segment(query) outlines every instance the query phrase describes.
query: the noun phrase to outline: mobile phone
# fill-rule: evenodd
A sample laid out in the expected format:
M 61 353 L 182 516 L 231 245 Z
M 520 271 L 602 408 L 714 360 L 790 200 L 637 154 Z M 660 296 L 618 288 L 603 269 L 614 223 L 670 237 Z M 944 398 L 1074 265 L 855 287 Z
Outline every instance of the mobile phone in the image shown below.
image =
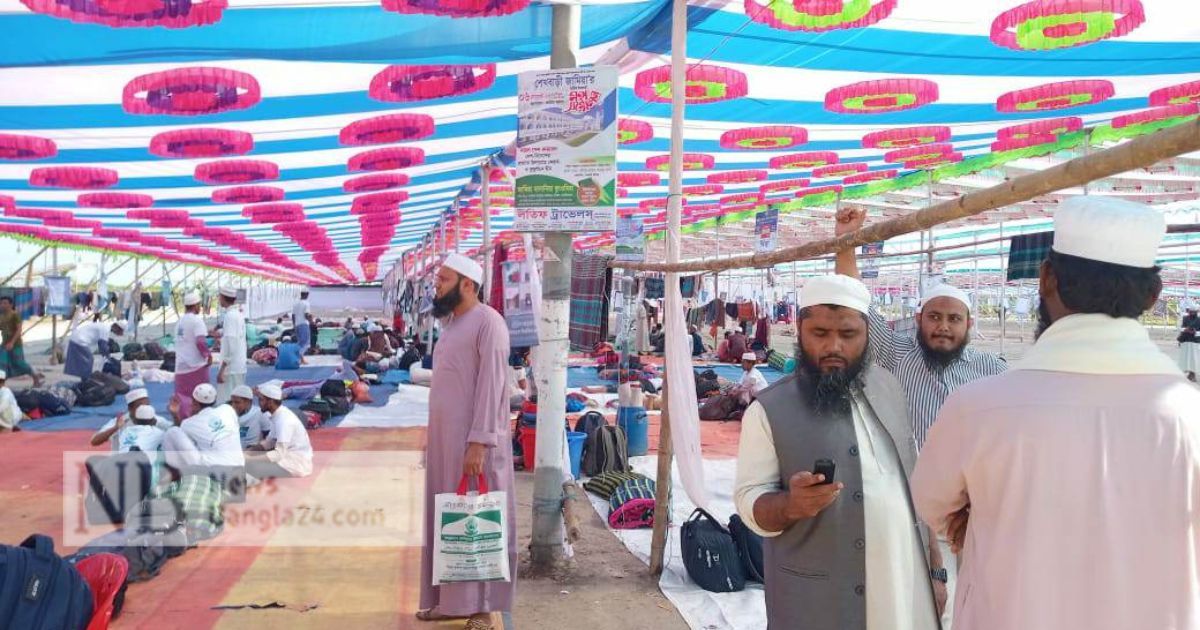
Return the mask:
M 813 475 L 821 474 L 824 478 L 820 485 L 832 484 L 834 480 L 836 468 L 835 462 L 830 459 L 817 459 L 813 466 Z

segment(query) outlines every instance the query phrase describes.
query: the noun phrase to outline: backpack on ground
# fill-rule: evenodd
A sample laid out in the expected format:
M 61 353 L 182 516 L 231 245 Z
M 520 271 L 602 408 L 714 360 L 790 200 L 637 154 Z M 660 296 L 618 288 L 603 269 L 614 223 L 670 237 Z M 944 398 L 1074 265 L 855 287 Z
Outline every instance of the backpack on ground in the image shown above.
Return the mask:
M 344 381 L 340 379 L 328 379 L 320 386 L 320 396 L 325 399 L 342 398 L 346 398 L 348 394 Z
M 50 387 L 48 391 L 62 400 L 67 407 L 73 409 L 76 405 L 78 393 L 73 387 L 65 384 L 59 384 Z
M 94 372 L 91 378 L 98 380 L 106 384 L 113 389 L 114 393 L 118 395 L 122 395 L 126 393 L 130 390 L 130 386 L 120 376 L 105 372 Z
M 765 574 L 763 550 L 763 537 L 748 528 L 739 515 L 735 514 L 730 517 L 728 528 L 736 546 L 744 570 L 748 580 L 765 584 Z
M 277 362 L 278 356 L 278 350 L 273 347 L 266 347 L 254 351 L 251 358 L 255 363 L 261 366 L 273 366 Z
M 335 397 L 326 399 L 330 406 L 331 417 L 336 416 L 342 416 L 348 414 L 352 408 L 353 404 L 348 397 Z
M 611 471 L 621 472 L 629 470 L 627 439 L 624 430 L 620 427 L 606 424 L 593 431 L 586 439 L 581 469 L 584 475 L 592 476 Z
M 688 520 L 681 527 L 681 549 L 685 567 L 690 578 L 703 589 L 712 592 L 736 592 L 745 589 L 746 576 L 733 538 L 729 531 L 703 509 L 697 508 Z
M 164 353 L 162 362 L 159 369 L 163 371 L 174 372 L 175 370 L 176 354 L 172 351 L 168 351 Z
M 115 390 L 106 382 L 90 377 L 81 381 L 77 387 L 77 395 L 76 406 L 83 407 L 108 406 L 114 402 L 116 395 Z
M 40 394 L 38 390 L 31 388 L 15 392 L 15 396 L 18 405 L 23 413 L 28 414 L 32 411 L 40 408 Z
M 128 582 L 144 581 L 156 576 L 167 561 L 182 554 L 188 546 L 183 514 L 173 500 L 163 497 L 147 497 L 137 503 L 125 517 L 125 530 L 128 534 L 123 554 L 129 563 Z
M 89 457 L 84 464 L 88 477 L 88 488 L 84 499 L 85 515 L 88 523 L 92 525 L 121 525 L 127 514 L 147 496 L 152 488 L 152 468 L 148 456 L 139 450 L 126 453 L 117 453 Z
M 135 342 L 130 342 L 123 346 L 121 351 L 123 360 L 129 360 L 133 361 L 140 360 L 144 360 L 148 358 L 144 348 L 142 344 Z
M 121 375 L 121 361 L 113 357 L 106 358 L 102 366 L 101 373 L 116 376 L 119 378 Z
M 638 479 L 650 481 L 648 477 L 635 472 L 630 471 L 628 472 L 612 472 L 604 473 L 590 478 L 584 484 L 584 489 L 609 502 L 613 494 L 617 488 L 627 481 Z
M 577 420 L 572 431 L 590 436 L 596 428 L 607 425 L 607 421 L 603 414 L 597 411 L 588 411 L 580 416 Z
M 162 346 L 157 342 L 152 341 L 145 344 L 142 349 L 145 355 L 145 360 L 161 360 L 165 357 L 165 352 Z
M 709 397 L 699 408 L 699 419 L 703 421 L 713 421 L 740 420 L 744 410 L 740 400 L 737 396 L 722 394 Z
M 711 393 L 720 391 L 719 378 L 713 370 L 709 369 L 696 375 L 695 379 L 698 399 L 703 399 L 708 397 Z
M 646 478 L 634 478 L 621 483 L 613 492 L 610 498 L 610 506 L 609 525 L 615 529 L 631 529 L 652 527 L 654 520 L 656 486 L 653 480 Z
M 53 392 L 46 390 L 42 390 L 38 392 L 39 396 L 39 409 L 41 410 L 43 417 L 48 417 L 66 415 L 72 412 L 72 408 L 65 401 Z
M 53 540 L 45 535 L 35 534 L 26 539 L 20 546 L 0 545 L 0 627 L 25 630 L 85 630 L 92 616 L 93 600 L 90 587 L 75 567 L 55 553 Z
M 319 417 L 322 424 L 327 421 L 332 417 L 333 413 L 332 407 L 329 401 L 323 399 L 318 397 L 310 400 L 305 403 L 300 407 L 301 411 L 310 412 L 315 414 Z
M 109 354 L 118 353 L 121 351 L 120 345 L 116 341 L 112 339 L 108 339 L 107 343 Z

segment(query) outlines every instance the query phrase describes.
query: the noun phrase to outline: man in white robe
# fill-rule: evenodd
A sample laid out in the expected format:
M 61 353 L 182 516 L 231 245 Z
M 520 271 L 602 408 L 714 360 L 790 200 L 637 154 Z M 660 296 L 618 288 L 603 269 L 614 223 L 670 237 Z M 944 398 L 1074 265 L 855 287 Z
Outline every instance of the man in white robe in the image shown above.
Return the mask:
M 229 401 L 234 390 L 245 384 L 247 369 L 246 315 L 237 303 L 237 289 L 232 287 L 222 287 L 220 291 L 219 303 L 223 310 L 221 315 L 222 329 L 220 357 L 221 364 L 216 377 L 218 396 L 217 401 L 223 403 Z

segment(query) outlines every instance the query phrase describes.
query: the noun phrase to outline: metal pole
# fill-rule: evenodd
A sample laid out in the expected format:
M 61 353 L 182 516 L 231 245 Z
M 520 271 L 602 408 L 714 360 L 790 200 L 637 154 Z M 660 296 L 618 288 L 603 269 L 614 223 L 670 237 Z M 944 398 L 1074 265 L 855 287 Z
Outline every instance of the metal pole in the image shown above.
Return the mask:
M 493 248 L 491 236 L 490 205 L 490 178 L 491 168 L 490 163 L 485 163 L 481 169 L 482 184 L 481 193 L 481 200 L 483 231 L 483 243 L 482 248 L 484 256 L 484 267 L 485 271 L 483 291 L 486 300 L 491 296 L 491 287 L 493 280 Z
M 535 570 L 548 570 L 561 559 L 564 534 L 562 511 L 564 474 L 562 452 L 565 436 L 564 430 L 566 375 L 569 341 L 570 286 L 572 250 L 570 233 L 548 231 L 544 236 L 546 256 L 544 263 L 541 312 L 536 366 L 539 391 L 552 394 L 539 397 L 536 438 L 536 462 L 534 483 L 531 552 L 532 565 Z M 581 6 L 557 4 L 552 6 L 551 67 L 555 69 L 575 68 L 580 47 Z
M 51 319 L 52 325 L 52 338 L 50 358 L 50 364 L 55 366 L 58 362 L 58 332 L 57 327 L 58 319 L 58 315 L 53 315 Z M 57 274 L 58 266 L 58 248 L 54 246 L 51 250 L 51 256 L 52 274 Z
M 1001 285 L 1000 304 L 1000 333 L 999 356 L 1004 358 L 1004 352 L 1006 332 L 1007 312 L 1007 263 L 1004 254 L 1004 248 L 1003 241 L 1000 241 L 1000 280 Z M 999 233 L 1002 239 L 1004 226 L 1003 219 L 999 223 Z

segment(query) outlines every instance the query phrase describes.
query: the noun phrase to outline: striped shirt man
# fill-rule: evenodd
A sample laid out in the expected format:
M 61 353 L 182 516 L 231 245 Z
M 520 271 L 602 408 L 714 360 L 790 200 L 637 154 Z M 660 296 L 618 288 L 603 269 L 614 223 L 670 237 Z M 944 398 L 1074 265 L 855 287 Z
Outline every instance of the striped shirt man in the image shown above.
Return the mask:
M 875 353 L 875 363 L 893 373 L 900 382 L 906 395 L 913 432 L 919 448 L 923 446 L 927 435 L 947 397 L 963 384 L 1005 372 L 1007 364 L 994 354 L 974 350 L 968 344 L 957 359 L 943 369 L 936 368 L 926 361 L 923 350 L 914 336 L 895 332 L 876 308 L 871 307 L 869 317 L 869 337 Z

